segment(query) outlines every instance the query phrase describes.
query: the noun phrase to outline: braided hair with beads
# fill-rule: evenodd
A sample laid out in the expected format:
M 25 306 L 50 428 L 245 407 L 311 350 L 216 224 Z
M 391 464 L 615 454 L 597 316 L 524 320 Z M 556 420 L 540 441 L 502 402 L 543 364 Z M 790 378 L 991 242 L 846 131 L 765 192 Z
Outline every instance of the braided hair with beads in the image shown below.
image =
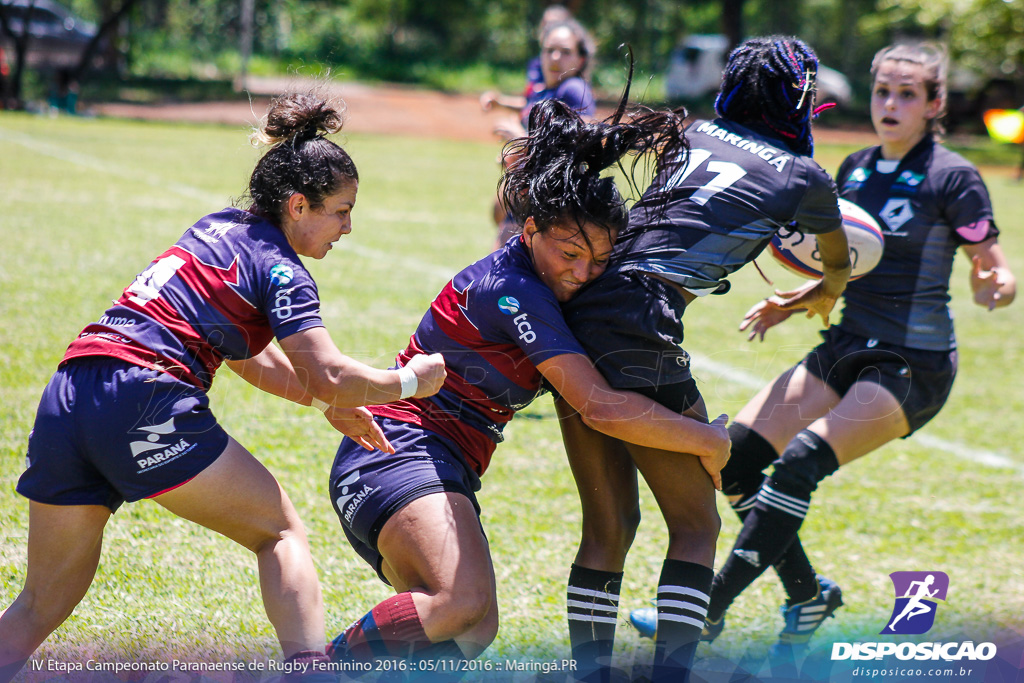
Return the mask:
M 792 150 L 800 154 L 810 155 L 813 151 L 811 121 L 815 112 L 814 96 L 818 67 L 818 60 L 813 50 L 798 38 L 779 36 L 750 38 L 730 52 L 720 90 L 715 102 L 715 109 L 719 116 L 743 125 L 766 128 L 775 135 L 784 139 Z

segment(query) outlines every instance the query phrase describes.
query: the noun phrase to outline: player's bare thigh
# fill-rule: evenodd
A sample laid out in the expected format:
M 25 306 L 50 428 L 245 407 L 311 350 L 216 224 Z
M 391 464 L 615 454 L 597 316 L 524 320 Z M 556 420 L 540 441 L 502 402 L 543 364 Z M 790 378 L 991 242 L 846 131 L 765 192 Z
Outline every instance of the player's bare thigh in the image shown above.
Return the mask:
M 840 396 L 821 379 L 811 373 L 803 365 L 798 365 L 781 374 L 746 404 L 735 417 L 735 421 L 752 429 L 768 441 L 780 453 L 795 435 L 829 412 L 840 403 Z

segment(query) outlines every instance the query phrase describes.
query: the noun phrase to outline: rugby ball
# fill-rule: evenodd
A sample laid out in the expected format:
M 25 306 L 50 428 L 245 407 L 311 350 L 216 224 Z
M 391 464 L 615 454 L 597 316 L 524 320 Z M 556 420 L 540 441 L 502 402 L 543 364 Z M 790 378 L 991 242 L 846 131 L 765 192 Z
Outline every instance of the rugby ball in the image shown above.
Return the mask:
M 855 204 L 840 197 L 838 201 L 850 249 L 850 258 L 852 266 L 851 281 L 862 277 L 871 271 L 880 262 L 884 247 L 884 239 L 882 231 L 872 216 Z M 821 260 L 817 250 L 816 240 L 813 235 L 782 229 L 773 236 L 769 246 L 773 257 L 787 269 L 807 279 L 816 279 L 822 276 Z

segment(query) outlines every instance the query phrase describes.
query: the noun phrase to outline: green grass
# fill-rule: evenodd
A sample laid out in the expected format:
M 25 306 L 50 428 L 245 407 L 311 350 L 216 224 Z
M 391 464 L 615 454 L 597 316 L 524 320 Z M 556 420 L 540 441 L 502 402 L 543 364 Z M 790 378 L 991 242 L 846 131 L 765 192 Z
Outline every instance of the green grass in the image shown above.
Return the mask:
M 22 586 L 26 564 L 27 502 L 14 493 L 38 396 L 69 341 L 150 261 L 196 219 L 238 197 L 257 157 L 240 128 L 4 115 L 0 118 L 0 232 L 6 237 L 0 268 L 0 606 L 10 603 Z M 823 629 L 823 640 L 877 635 L 891 608 L 890 571 L 939 569 L 951 575 L 951 590 L 929 639 L 963 632 L 977 642 L 1019 623 L 1024 609 L 1024 522 L 1015 503 L 1024 475 L 1024 429 L 1017 417 L 1024 405 L 1017 332 L 1024 324 L 1024 307 L 1019 305 L 991 314 L 970 304 L 965 258 L 954 270 L 954 303 L 961 349 L 960 377 L 944 412 L 916 438 L 888 445 L 822 483 L 803 532 L 805 543 L 819 570 L 842 584 L 847 604 Z M 345 144 L 360 167 L 361 183 L 353 231 L 326 260 L 309 264 L 320 286 L 325 322 L 341 350 L 382 368 L 390 363 L 447 277 L 485 253 L 494 239 L 488 213 L 497 175 L 494 146 L 351 134 Z M 108 525 L 100 568 L 91 590 L 72 617 L 42 646 L 36 657 L 62 659 L 94 656 L 109 662 L 165 657 L 274 657 L 278 647 L 260 602 L 254 562 L 248 552 L 145 501 L 123 507 Z M 548 398 L 541 399 L 510 426 L 479 494 L 496 568 L 502 628 L 486 658 L 550 659 L 566 655 L 564 583 L 575 549 L 581 513 Z M 327 631 L 335 634 L 389 593 L 348 546 L 326 496 L 326 477 L 338 437 L 315 412 L 263 395 L 224 370 L 213 387 L 212 406 L 226 428 L 270 467 L 288 491 L 308 528 L 328 607 Z M 801 319 L 773 331 L 764 345 L 747 345 L 735 328 L 747 306 L 770 292 L 751 268 L 737 274 L 731 295 L 697 303 L 687 315 L 687 344 L 711 411 L 735 414 L 753 392 L 752 383 L 767 380 L 800 358 L 816 339 L 815 325 Z M 623 622 L 630 608 L 648 604 L 668 539 L 650 495 L 642 490 L 644 521 L 627 565 L 617 648 L 622 661 L 647 658 L 651 646 Z M 771 577 L 756 583 L 731 609 L 726 634 L 704 654 L 732 658 L 773 641 L 782 591 Z M 1024 272 L 1024 196 L 1009 167 L 984 167 L 1006 251 L 1019 274 Z M 978 465 L 968 458 L 980 450 L 993 452 L 1015 463 L 1013 468 Z M 719 556 L 727 553 L 738 526 L 725 506 Z M 821 146 L 818 158 L 833 171 L 848 149 Z M 796 283 L 768 258 L 760 264 L 784 287 Z M 743 371 L 737 382 L 708 369 L 725 366 Z

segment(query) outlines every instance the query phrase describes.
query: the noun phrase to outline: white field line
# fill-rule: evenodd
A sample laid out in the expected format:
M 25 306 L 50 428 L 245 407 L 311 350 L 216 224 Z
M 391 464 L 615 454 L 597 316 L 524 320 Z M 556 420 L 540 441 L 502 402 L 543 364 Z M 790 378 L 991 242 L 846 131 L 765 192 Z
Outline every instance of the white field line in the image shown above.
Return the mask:
M 1013 470 L 1024 476 L 1024 465 L 1005 455 L 992 451 L 982 449 L 928 434 L 917 433 L 910 438 L 926 448 L 950 454 L 962 459 L 993 468 Z M 764 379 L 730 365 L 691 352 L 692 367 L 701 371 L 707 371 L 735 384 L 756 391 L 761 389 L 766 383 Z
M 170 182 L 157 176 L 142 174 L 135 170 L 79 153 L 32 136 L 0 128 L 0 140 L 17 144 L 43 155 L 85 168 L 128 180 L 142 182 L 163 192 L 170 192 L 189 199 L 194 199 L 218 208 L 225 205 L 226 197 L 186 184 Z M 426 274 L 445 282 L 459 271 L 434 265 L 411 257 L 406 257 L 346 241 L 341 248 L 355 255 L 405 270 Z M 384 212 L 379 215 L 373 212 L 372 216 L 384 220 L 408 222 L 442 222 L 440 218 L 423 220 L 411 215 Z
M 50 157 L 127 179 L 140 181 L 164 191 L 171 191 L 184 197 L 218 205 L 224 198 L 202 189 L 179 183 L 172 183 L 155 176 L 145 175 L 67 149 L 30 136 L 0 128 L 0 139 L 18 144 Z M 1024 465 L 1005 455 L 927 434 L 916 434 L 912 438 L 925 447 L 950 454 L 962 459 L 993 468 L 1013 470 L 1024 476 Z M 447 280 L 455 274 L 452 270 L 413 258 L 403 257 L 361 245 L 349 244 L 344 249 L 360 257 L 382 260 L 381 262 L 399 266 L 408 271 L 416 271 L 440 279 Z M 691 352 L 695 365 L 733 383 L 754 390 L 762 388 L 764 380 L 738 368 Z
M 0 140 L 17 144 L 43 155 L 89 169 L 132 181 L 138 181 L 165 192 L 169 191 L 186 198 L 221 207 L 226 197 L 184 184 L 171 182 L 157 176 L 142 173 L 130 167 L 124 167 L 56 145 L 32 136 L 0 128 Z

